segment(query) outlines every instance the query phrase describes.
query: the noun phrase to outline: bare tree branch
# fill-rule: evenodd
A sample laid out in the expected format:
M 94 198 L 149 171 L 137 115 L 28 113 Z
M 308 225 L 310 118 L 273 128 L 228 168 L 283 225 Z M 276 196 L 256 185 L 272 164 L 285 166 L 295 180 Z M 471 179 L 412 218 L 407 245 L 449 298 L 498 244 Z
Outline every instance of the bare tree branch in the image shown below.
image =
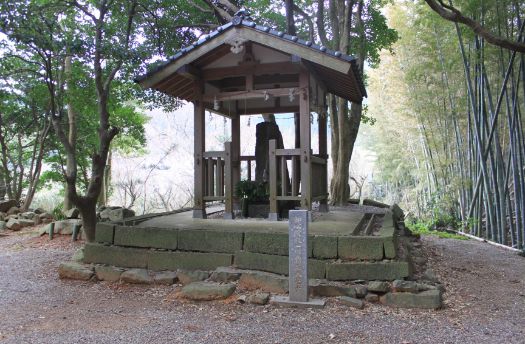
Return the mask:
M 518 42 L 507 39 L 497 35 L 488 30 L 476 21 L 464 15 L 457 9 L 451 5 L 447 5 L 441 0 L 425 0 L 429 7 L 443 18 L 452 22 L 464 24 L 473 30 L 477 34 L 482 37 L 488 42 L 494 45 L 510 50 L 522 53 L 525 53 L 525 43 Z

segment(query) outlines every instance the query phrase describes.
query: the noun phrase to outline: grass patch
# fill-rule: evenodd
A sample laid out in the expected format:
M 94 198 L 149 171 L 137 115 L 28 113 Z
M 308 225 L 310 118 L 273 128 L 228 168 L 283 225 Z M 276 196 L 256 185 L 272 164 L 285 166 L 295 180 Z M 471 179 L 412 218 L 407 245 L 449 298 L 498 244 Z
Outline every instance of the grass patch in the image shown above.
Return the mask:
M 424 235 L 432 235 L 440 237 L 438 238 L 451 239 L 464 240 L 468 240 L 469 238 L 461 235 L 433 229 L 433 224 L 429 222 L 421 221 L 416 222 L 407 222 L 406 224 L 409 229 L 415 234 Z

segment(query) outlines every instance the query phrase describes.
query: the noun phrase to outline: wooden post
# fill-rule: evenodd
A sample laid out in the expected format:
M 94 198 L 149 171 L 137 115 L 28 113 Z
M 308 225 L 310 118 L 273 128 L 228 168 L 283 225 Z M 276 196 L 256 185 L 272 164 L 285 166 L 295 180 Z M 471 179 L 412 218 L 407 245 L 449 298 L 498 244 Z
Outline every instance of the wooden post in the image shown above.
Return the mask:
M 225 203 L 224 219 L 234 219 L 233 210 L 233 187 L 232 180 L 233 182 L 232 169 L 232 142 L 226 142 L 225 145 Z
M 214 178 L 215 180 L 214 171 L 215 160 L 211 157 L 209 157 L 205 160 L 207 160 L 207 174 L 206 172 L 207 179 L 206 183 L 207 189 L 205 195 L 206 196 L 215 196 L 214 191 Z
M 276 140 L 269 140 L 269 176 L 270 210 L 268 219 L 274 221 L 278 221 L 278 213 L 277 190 L 277 173 L 278 175 L 277 167 L 276 144 Z
M 327 152 L 327 113 L 324 111 L 318 114 L 318 122 L 319 156 L 323 159 L 327 160 L 328 157 Z M 328 194 L 328 182 L 327 178 L 328 174 L 328 163 L 324 164 L 324 169 L 322 177 L 319 183 L 322 183 L 322 189 L 325 194 Z M 320 212 L 327 212 L 329 211 L 327 199 L 320 200 L 319 209 Z
M 240 116 L 238 113 L 233 116 L 231 120 L 232 143 L 232 154 L 231 158 L 232 164 L 232 185 L 234 191 L 237 184 L 241 179 L 241 173 L 240 150 Z M 240 200 L 233 194 L 233 210 L 240 210 Z
M 196 80 L 194 87 L 195 92 L 194 109 L 194 203 L 193 218 L 206 218 L 205 202 L 203 198 L 204 196 L 205 175 L 203 154 L 205 149 L 205 108 L 202 99 L 203 85 L 201 80 Z
M 299 192 L 300 182 L 300 160 L 293 156 L 292 163 L 292 196 L 297 196 Z M 294 113 L 295 135 L 295 148 L 301 148 L 300 141 L 300 113 Z
M 281 182 L 281 195 L 283 196 L 287 196 L 288 192 L 288 180 L 287 165 L 287 161 L 286 156 L 282 156 L 280 160 L 281 160 L 280 164 Z
M 301 167 L 301 208 L 307 210 L 311 211 L 311 132 L 310 117 L 309 86 L 309 74 L 307 70 L 301 69 L 299 77 L 299 86 L 302 92 L 299 96 L 300 112 L 300 139 L 301 159 L 300 163 Z
M 224 185 L 223 184 L 223 163 L 221 157 L 217 158 L 215 174 L 216 183 L 215 188 L 216 188 L 215 193 L 216 196 L 223 196 Z

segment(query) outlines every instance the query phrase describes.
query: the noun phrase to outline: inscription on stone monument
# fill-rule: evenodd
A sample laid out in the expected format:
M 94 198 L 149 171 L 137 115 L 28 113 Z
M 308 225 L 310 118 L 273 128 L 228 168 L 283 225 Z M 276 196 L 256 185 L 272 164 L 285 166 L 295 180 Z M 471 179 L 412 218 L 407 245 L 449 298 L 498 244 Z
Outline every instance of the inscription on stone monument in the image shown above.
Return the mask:
M 307 302 L 308 298 L 307 250 L 308 220 L 308 210 L 290 210 L 289 213 L 289 297 L 290 301 L 303 302 Z

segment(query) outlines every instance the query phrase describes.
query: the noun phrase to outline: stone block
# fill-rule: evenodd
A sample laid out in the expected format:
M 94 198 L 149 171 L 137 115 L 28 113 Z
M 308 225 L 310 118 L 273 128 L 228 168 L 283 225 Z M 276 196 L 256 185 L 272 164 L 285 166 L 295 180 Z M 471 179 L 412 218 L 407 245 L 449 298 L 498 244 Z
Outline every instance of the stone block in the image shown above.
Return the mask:
M 392 283 L 392 287 L 395 292 L 410 292 L 414 293 L 418 292 L 418 283 L 414 281 L 396 280 Z
M 411 293 L 407 292 L 395 293 L 388 293 L 381 297 L 380 299 L 383 304 L 393 307 L 404 308 L 412 308 L 433 309 L 437 309 L 442 307 L 442 296 L 440 290 L 431 290 L 418 293 Z
M 390 286 L 388 282 L 382 281 L 370 281 L 368 285 L 368 290 L 372 292 L 379 293 L 385 293 L 390 291 Z
M 263 254 L 243 251 L 235 252 L 234 265 L 237 267 L 242 269 L 257 270 L 281 274 L 286 276 L 288 273 L 288 257 L 284 256 L 277 255 Z
M 35 216 L 36 218 L 36 213 L 29 211 L 28 212 L 24 212 L 19 214 L 19 218 L 22 219 L 33 220 Z
M 96 228 L 95 237 L 95 241 L 101 243 L 106 243 L 113 244 L 114 240 L 114 233 L 115 227 L 113 224 L 103 223 L 97 223 Z
M 330 284 L 324 283 L 310 283 L 309 290 L 311 296 L 326 297 L 349 296 L 355 297 L 355 290 L 349 287 Z
M 180 293 L 180 297 L 196 301 L 207 301 L 214 300 L 225 299 L 232 295 L 236 288 L 235 284 L 221 284 L 213 282 L 195 282 L 187 285 L 183 287 Z
M 222 266 L 231 266 L 233 258 L 232 254 L 218 253 L 183 252 L 163 251 L 152 251 L 149 253 L 148 264 L 149 269 L 157 271 L 164 270 L 170 270 L 174 271 L 179 269 L 186 270 L 212 270 Z
M 7 221 L 6 226 L 6 228 L 11 230 L 14 231 L 19 231 L 22 227 L 22 226 L 19 221 L 19 220 L 12 218 L 11 218 Z
M 155 274 L 154 277 L 154 283 L 156 284 L 169 285 L 173 285 L 177 280 L 177 273 L 172 271 L 163 271 L 165 272 L 160 272 Z
M 246 298 L 246 302 L 252 304 L 260 305 L 264 305 L 268 303 L 270 296 L 270 294 L 266 292 L 259 292 L 250 295 Z
M 397 241 L 396 237 L 392 237 L 388 238 L 384 238 L 384 254 L 385 258 L 389 259 L 393 259 L 397 257 Z
M 185 251 L 213 252 L 220 253 L 233 253 L 238 250 L 242 249 L 243 233 L 239 232 L 226 232 L 207 230 L 180 230 L 178 234 L 178 249 Z
M 123 268 L 105 265 L 99 265 L 95 266 L 95 272 L 97 279 L 104 281 L 113 282 L 118 282 L 124 270 Z
M 387 281 L 404 278 L 409 276 L 409 267 L 407 262 L 394 262 L 358 262 L 338 263 L 326 264 L 326 278 L 329 280 L 355 280 L 359 279 L 368 280 L 383 280 Z
M 308 240 L 312 242 L 312 252 L 313 250 L 312 257 L 319 259 L 332 259 L 338 257 L 338 237 L 316 236 L 310 236 Z
M 72 261 L 79 262 L 79 263 L 83 262 L 84 258 L 84 247 L 80 248 L 76 251 L 75 252 L 72 257 Z
M 288 234 L 280 233 L 270 233 L 250 232 L 245 233 L 244 248 L 242 248 L 246 251 L 256 253 L 260 253 L 277 255 L 286 256 L 288 255 Z
M 210 272 L 197 270 L 191 271 L 178 270 L 177 275 L 179 282 L 184 285 L 199 281 L 203 281 L 207 279 L 210 274 L 208 273 Z
M 90 243 L 86 243 L 84 250 L 84 262 L 91 263 L 112 265 L 114 266 L 132 268 L 146 268 L 148 263 L 149 251 L 145 249 L 127 248 L 115 246 L 108 246 L 100 244 Z
M 240 277 L 243 271 L 235 269 L 231 267 L 220 267 L 211 273 L 210 279 L 213 281 L 218 282 L 230 282 L 237 281 Z
M 367 295 L 368 291 L 367 287 L 363 285 L 353 285 L 349 287 L 354 292 L 351 294 L 355 295 L 356 298 L 363 298 Z
M 94 274 L 93 268 L 91 266 L 87 266 L 76 262 L 65 262 L 60 264 L 58 270 L 60 279 L 90 280 Z
M 348 237 L 338 237 L 338 252 L 339 258 L 352 260 L 356 259 L 375 260 L 383 260 L 383 238 L 379 237 L 365 236 L 362 237 L 354 236 Z
M 341 296 L 337 298 L 341 301 L 340 302 L 351 307 L 359 309 L 363 309 L 364 307 L 364 303 L 362 300 L 347 296 Z
M 178 231 L 173 229 L 154 228 L 125 226 L 115 226 L 114 245 L 122 246 L 152 248 L 157 248 L 175 250 L 177 249 L 178 235 Z
M 133 210 L 125 208 L 119 208 L 115 209 L 110 209 L 107 215 L 110 221 L 113 222 L 119 222 L 131 217 L 135 216 L 135 212 Z
M 73 232 L 73 228 L 76 226 L 81 226 L 82 224 L 82 220 L 78 219 L 68 219 L 64 220 L 54 221 L 54 233 L 56 234 L 67 235 L 71 235 Z M 46 233 L 49 233 L 49 229 L 50 225 L 46 226 Z
M 379 296 L 377 294 L 369 293 L 365 296 L 365 301 L 372 303 L 380 302 L 379 301 Z
M 288 275 L 288 271 L 289 267 L 288 262 L 288 257 L 286 256 L 275 255 L 255 253 L 242 251 L 235 252 L 235 258 L 234 265 L 239 268 L 244 269 L 257 270 L 281 274 L 284 275 Z M 326 263 L 322 261 L 313 259 L 308 259 L 308 278 L 321 279 L 325 277 L 325 267 Z
M 288 278 L 283 276 L 259 271 L 248 271 L 241 274 L 239 281 L 239 287 L 243 289 L 250 290 L 261 290 L 267 292 L 280 294 L 284 294 L 288 292 L 289 285 Z
M 152 284 L 153 280 L 152 276 L 149 275 L 148 270 L 144 269 L 132 269 L 125 271 L 122 273 L 120 278 L 122 282 L 126 283 L 137 284 Z
M 7 228 L 6 224 L 7 226 L 7 222 L 3 221 L 0 221 L 0 231 L 2 231 L 6 229 Z

